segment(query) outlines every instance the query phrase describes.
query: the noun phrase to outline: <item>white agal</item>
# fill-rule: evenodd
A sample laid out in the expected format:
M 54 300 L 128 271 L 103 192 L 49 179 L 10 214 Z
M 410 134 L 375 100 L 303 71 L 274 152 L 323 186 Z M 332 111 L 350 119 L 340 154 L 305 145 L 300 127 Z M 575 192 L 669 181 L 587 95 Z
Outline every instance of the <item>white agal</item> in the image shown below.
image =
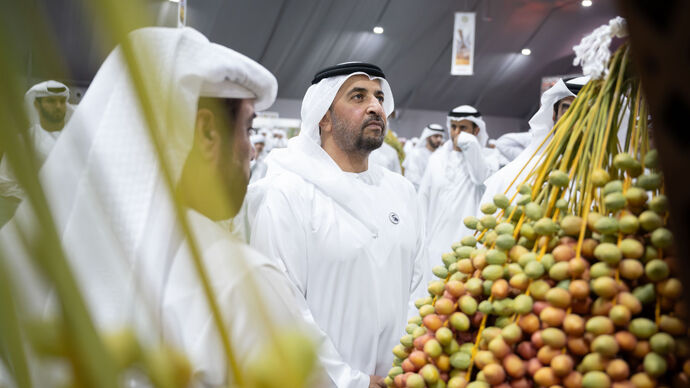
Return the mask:
M 369 156 L 369 163 L 375 165 L 383 167 L 395 173 L 401 174 L 402 172 L 397 152 L 393 147 L 388 144 L 384 142 L 379 148 L 371 152 Z
M 407 318 L 416 312 L 413 301 L 426 293 L 426 252 L 423 243 L 423 223 L 414 188 L 403 176 L 371 163 L 367 171 L 360 173 L 345 173 L 319 145 L 318 125 L 345 79 L 362 72 L 326 78 L 308 89 L 302 105 L 302 127 L 299 135 L 289 140 L 287 148 L 273 151 L 267 158 L 268 170 L 266 178 L 250 186 L 246 202 L 246 218 L 251 228 L 250 245 L 280 264 L 291 281 L 297 287 L 306 306 L 303 315 L 313 321 L 328 337 L 327 345 L 332 345 L 331 362 L 322 354 L 322 360 L 330 378 L 339 387 L 368 387 L 370 375 L 386 376 L 393 360 L 392 350 L 404 333 Z M 385 96 L 384 112 L 393 112 L 393 99 L 387 82 L 383 78 L 379 79 Z
M 451 251 L 451 245 L 470 232 L 464 225 L 462 221 L 464 217 L 475 214 L 481 197 L 484 191 L 483 183 L 495 170 L 494 162 L 484 157 L 484 149 L 476 136 L 461 131 L 457 138 L 456 142 L 461 151 L 455 150 L 451 140 L 447 141 L 440 149 L 430 156 L 427 168 L 419 189 L 419 199 L 426 219 L 426 242 L 429 253 L 428 263 L 432 267 L 440 263 L 442 254 Z M 485 138 L 480 135 L 479 139 Z

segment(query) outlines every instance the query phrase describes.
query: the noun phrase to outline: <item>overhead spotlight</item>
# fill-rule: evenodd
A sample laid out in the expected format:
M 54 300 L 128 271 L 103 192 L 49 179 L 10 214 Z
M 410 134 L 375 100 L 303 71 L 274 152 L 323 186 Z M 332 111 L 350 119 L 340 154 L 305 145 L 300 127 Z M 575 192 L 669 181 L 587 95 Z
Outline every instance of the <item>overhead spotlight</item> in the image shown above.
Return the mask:
M 180 0 L 169 0 L 170 2 L 175 3 L 179 3 Z
M 581 3 L 582 6 L 585 7 L 589 7 L 593 4 L 592 0 L 583 0 Z
M 384 31 L 383 27 L 379 26 L 375 26 L 374 28 L 373 26 L 373 32 L 376 34 L 382 34 Z
M 529 56 L 531 54 L 531 50 L 528 48 L 524 48 L 521 50 L 521 54 L 525 56 Z

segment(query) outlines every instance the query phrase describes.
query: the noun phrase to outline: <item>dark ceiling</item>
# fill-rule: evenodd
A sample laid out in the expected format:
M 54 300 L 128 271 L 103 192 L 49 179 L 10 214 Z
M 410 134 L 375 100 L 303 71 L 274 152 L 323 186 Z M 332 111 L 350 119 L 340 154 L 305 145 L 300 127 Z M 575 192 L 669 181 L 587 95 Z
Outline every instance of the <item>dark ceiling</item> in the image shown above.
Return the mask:
M 314 73 L 325 66 L 352 60 L 370 61 L 382 67 L 392 87 L 397 108 L 445 111 L 460 104 L 476 105 L 485 115 L 527 118 L 537 107 L 541 76 L 577 73 L 579 69 L 572 66 L 572 47 L 584 36 L 616 15 L 614 0 L 593 0 L 593 7 L 583 8 L 578 0 L 227 0 L 188 0 L 188 24 L 206 34 L 210 39 L 239 51 L 260 62 L 278 77 L 280 98 L 301 99 Z M 79 0 L 45 0 L 44 7 L 68 66 L 73 83 L 87 85 L 110 48 L 101 46 L 98 34 Z M 467 11 L 477 12 L 475 72 L 474 76 L 450 76 L 453 13 Z M 146 0 L 158 25 L 171 25 L 177 5 L 166 1 Z M 386 30 L 381 36 L 372 32 L 373 25 L 381 25 Z M 524 47 L 531 48 L 532 56 L 522 56 L 519 52 Z M 31 78 L 51 77 L 36 70 Z

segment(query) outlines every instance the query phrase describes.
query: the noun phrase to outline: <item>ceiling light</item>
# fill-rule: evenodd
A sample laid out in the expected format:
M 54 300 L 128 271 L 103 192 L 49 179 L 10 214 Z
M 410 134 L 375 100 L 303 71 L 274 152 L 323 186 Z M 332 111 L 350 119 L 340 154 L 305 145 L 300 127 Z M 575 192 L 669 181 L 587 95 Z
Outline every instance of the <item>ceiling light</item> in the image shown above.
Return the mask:
M 531 50 L 528 48 L 524 48 L 521 50 L 521 54 L 525 56 L 529 56 L 531 54 Z
M 171 2 L 175 3 L 179 3 L 180 0 L 168 0 Z
M 383 27 L 379 26 L 375 26 L 373 29 L 373 32 L 376 34 L 382 34 L 384 31 Z
M 593 4 L 592 0 L 583 0 L 581 3 L 582 6 L 585 7 L 589 7 Z

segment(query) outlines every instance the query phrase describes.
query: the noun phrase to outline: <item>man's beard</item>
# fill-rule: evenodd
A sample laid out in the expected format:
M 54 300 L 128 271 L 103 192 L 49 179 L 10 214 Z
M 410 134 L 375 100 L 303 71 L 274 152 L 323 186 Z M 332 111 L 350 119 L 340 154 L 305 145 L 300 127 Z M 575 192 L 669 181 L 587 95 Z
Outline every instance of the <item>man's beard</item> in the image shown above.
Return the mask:
M 339 119 L 335 113 L 331 111 L 331 115 L 333 123 L 333 137 L 336 145 L 344 151 L 348 152 L 369 154 L 372 151 L 381 147 L 385 137 L 385 124 L 382 118 L 377 115 L 370 115 L 362 124 L 358 129 L 344 121 Z M 365 136 L 364 132 L 366 127 L 373 123 L 380 123 L 382 130 L 378 136 Z
M 52 123 L 59 123 L 63 122 L 66 114 L 66 110 L 64 111 L 51 112 L 47 110 L 39 103 L 38 105 L 40 117 Z
M 428 143 L 430 147 L 434 150 L 435 150 L 440 147 L 441 143 L 442 142 L 434 142 L 433 140 L 429 139 L 428 138 Z

